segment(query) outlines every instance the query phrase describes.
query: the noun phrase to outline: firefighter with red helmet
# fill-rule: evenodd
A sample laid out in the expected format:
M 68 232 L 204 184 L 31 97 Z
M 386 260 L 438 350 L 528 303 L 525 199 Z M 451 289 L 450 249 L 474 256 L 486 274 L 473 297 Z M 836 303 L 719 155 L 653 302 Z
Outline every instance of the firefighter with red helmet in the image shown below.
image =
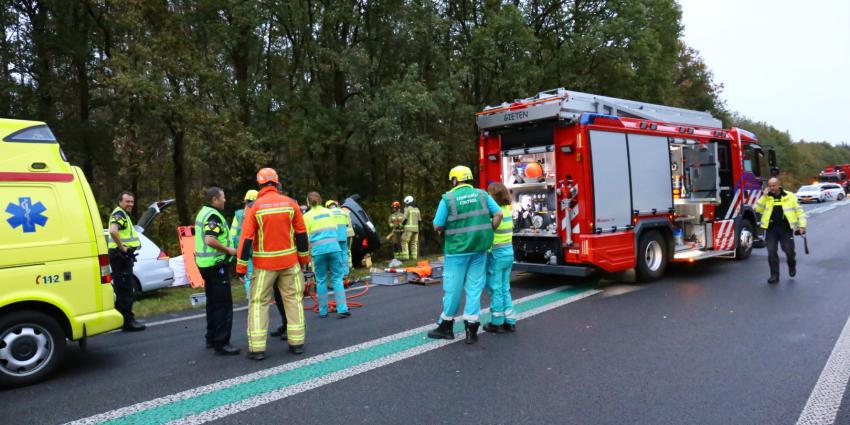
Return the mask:
M 418 255 L 419 229 L 419 225 L 421 218 L 421 214 L 419 209 L 415 204 L 413 196 L 409 195 L 404 198 L 405 207 L 403 212 L 404 216 L 404 225 L 401 243 L 401 260 L 418 260 Z
M 401 209 L 401 203 L 395 200 L 392 204 L 393 211 L 389 217 L 388 222 L 391 233 L 388 237 L 392 242 L 394 258 L 401 259 L 401 251 L 402 249 L 401 244 L 404 231 L 404 222 L 405 216 Z
M 271 168 L 262 168 L 257 175 L 257 181 L 260 187 L 259 193 L 252 206 L 246 209 L 238 250 L 237 273 L 243 276 L 247 271 L 247 259 L 253 260 L 254 271 L 249 288 L 251 293 L 249 298 L 248 331 L 249 359 L 264 360 L 267 340 L 268 312 L 274 285 L 280 290 L 287 322 L 286 329 L 290 353 L 302 354 L 306 331 L 302 302 L 304 286 L 302 271 L 310 262 L 309 240 L 305 223 L 298 202 L 278 192 L 279 183 L 276 171 Z

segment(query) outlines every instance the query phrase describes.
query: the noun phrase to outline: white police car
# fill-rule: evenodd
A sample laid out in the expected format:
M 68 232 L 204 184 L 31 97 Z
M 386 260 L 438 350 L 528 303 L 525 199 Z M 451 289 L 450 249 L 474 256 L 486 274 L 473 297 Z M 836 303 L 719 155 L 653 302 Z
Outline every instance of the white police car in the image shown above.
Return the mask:
M 845 196 L 843 188 L 840 185 L 832 183 L 819 183 L 800 187 L 796 193 L 797 198 L 801 202 L 822 202 L 834 200 L 843 200 Z

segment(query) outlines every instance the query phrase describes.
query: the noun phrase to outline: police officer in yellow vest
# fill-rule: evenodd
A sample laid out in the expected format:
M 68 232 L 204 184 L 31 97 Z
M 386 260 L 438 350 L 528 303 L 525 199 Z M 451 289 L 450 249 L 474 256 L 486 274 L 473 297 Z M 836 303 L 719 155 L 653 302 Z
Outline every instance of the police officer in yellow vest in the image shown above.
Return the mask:
M 133 272 L 133 264 L 135 260 L 135 252 L 140 246 L 140 240 L 129 215 L 134 206 L 134 195 L 130 192 L 124 191 L 119 194 L 118 205 L 112 212 L 109 219 L 109 232 L 108 251 L 112 275 L 113 287 L 115 294 L 115 307 L 124 317 L 123 331 L 139 331 L 144 330 L 145 326 L 136 322 L 132 311 L 135 295 Z
M 205 204 L 198 213 L 195 220 L 195 260 L 204 281 L 206 300 L 206 317 L 207 321 L 206 344 L 207 348 L 214 348 L 216 355 L 238 355 L 240 350 L 230 345 L 233 312 L 230 282 L 227 265 L 236 256 L 236 250 L 233 246 L 232 238 L 226 221 L 221 212 L 226 202 L 225 193 L 221 188 L 211 187 L 205 191 Z
M 794 194 L 784 191 L 778 178 L 772 177 L 768 182 L 766 191 L 758 200 L 755 206 L 755 211 L 761 215 L 760 227 L 765 230 L 765 240 L 768 253 L 768 259 L 770 270 L 770 276 L 767 283 L 774 284 L 779 281 L 779 261 L 777 244 L 781 247 L 786 256 L 790 277 L 794 277 L 796 273 L 796 266 L 794 236 L 795 229 L 805 235 L 807 223 L 806 215 Z
M 402 235 L 400 260 L 418 260 L 419 224 L 421 220 L 420 210 L 415 206 L 413 197 L 409 195 L 404 198 L 405 207 L 404 212 L 404 226 Z
M 480 299 L 485 284 L 487 252 L 491 247 L 494 236 L 494 229 L 499 228 L 503 215 L 498 203 L 485 191 L 474 188 L 470 185 L 473 179 L 471 170 L 464 166 L 457 166 L 451 170 L 449 176 L 453 189 L 443 195 L 433 221 L 436 231 L 445 233 L 444 248 L 445 257 L 443 281 L 443 310 L 438 321 L 438 327 L 428 332 L 428 338 L 454 339 L 454 317 L 460 305 L 461 297 L 465 291 L 466 299 L 464 311 L 467 344 L 476 343 L 479 325 Z

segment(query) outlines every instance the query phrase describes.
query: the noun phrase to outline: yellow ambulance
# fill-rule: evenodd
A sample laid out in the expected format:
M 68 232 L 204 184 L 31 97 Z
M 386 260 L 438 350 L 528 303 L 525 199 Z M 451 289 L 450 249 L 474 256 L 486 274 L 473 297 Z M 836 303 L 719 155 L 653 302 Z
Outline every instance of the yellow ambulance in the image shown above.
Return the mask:
M 123 322 L 122 316 L 115 310 L 106 243 L 96 202 L 86 178 L 80 169 L 69 164 L 50 129 L 42 122 L 0 119 L 0 386 L 16 386 L 34 383 L 46 377 L 62 362 L 67 340 L 86 342 L 84 338 L 119 328 Z

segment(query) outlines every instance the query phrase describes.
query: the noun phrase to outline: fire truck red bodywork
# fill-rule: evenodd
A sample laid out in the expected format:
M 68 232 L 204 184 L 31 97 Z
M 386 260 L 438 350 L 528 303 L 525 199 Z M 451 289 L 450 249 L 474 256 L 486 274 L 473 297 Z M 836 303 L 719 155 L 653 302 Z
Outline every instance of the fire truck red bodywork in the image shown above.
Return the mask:
M 612 273 L 634 268 L 641 254 L 637 253 L 643 232 L 660 232 L 666 243 L 664 254 L 669 261 L 690 262 L 717 256 L 734 257 L 744 251 L 738 251 L 741 230 L 747 228 L 756 234 L 756 217 L 752 208 L 762 190 L 762 175 L 767 175 L 767 168 L 761 165 L 762 151 L 754 134 L 742 129 L 705 128 L 641 119 L 587 113 L 572 122 L 555 121 L 534 123 L 537 128 L 552 127 L 552 143 L 546 154 L 550 158 L 554 153 L 554 164 L 547 163 L 547 191 L 554 192 L 556 209 L 557 245 L 549 238 L 518 234 L 516 219 L 514 241 L 517 262 L 514 269 L 536 272 L 585 276 L 598 269 Z M 666 137 L 671 147 L 679 140 L 685 148 L 707 144 L 717 149 L 718 188 L 716 201 L 698 204 L 699 217 L 687 216 L 705 237 L 699 249 L 691 249 L 689 243 L 679 245 L 674 235 L 683 216 L 675 199 L 676 206 L 663 211 L 631 211 L 631 223 L 610 228 L 595 209 L 600 204 L 594 199 L 608 195 L 594 188 L 592 138 L 603 134 L 637 140 L 642 136 L 650 136 L 656 141 Z M 502 146 L 502 139 L 509 133 L 514 141 L 521 127 L 507 127 L 495 131 L 482 129 L 479 139 L 479 181 L 482 188 L 493 182 L 508 182 L 505 164 L 510 154 L 522 151 L 515 142 L 511 147 Z M 542 250 L 558 258 L 545 256 L 539 261 L 530 260 L 529 250 Z M 651 189 L 672 194 L 673 181 Z M 526 105 L 516 102 L 510 106 L 512 111 L 521 111 Z M 641 147 L 639 142 L 630 142 L 632 149 Z M 544 248 L 529 248 L 541 244 Z
M 838 184 L 842 186 L 846 193 L 850 193 L 850 164 L 840 164 L 838 165 L 830 165 L 825 167 L 824 170 L 819 173 L 818 180 L 820 182 L 826 182 Z

